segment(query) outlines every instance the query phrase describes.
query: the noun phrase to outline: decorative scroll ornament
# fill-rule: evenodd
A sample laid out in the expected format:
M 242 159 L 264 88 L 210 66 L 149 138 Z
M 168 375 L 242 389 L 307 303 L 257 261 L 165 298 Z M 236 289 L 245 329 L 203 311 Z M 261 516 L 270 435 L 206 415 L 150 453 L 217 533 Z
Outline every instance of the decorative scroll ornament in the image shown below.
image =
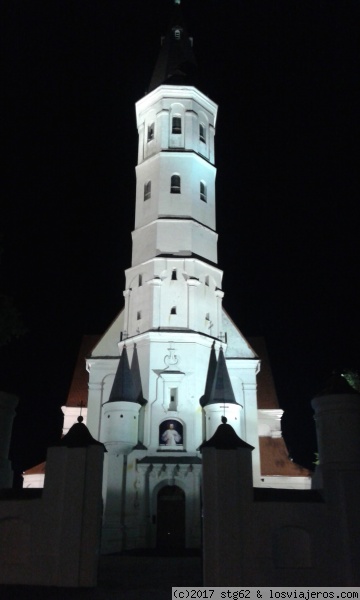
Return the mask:
M 171 347 L 169 348 L 168 349 L 168 353 L 164 358 L 164 362 L 167 367 L 172 367 L 176 365 L 180 362 L 180 358 L 178 354 L 175 354 L 175 349 Z

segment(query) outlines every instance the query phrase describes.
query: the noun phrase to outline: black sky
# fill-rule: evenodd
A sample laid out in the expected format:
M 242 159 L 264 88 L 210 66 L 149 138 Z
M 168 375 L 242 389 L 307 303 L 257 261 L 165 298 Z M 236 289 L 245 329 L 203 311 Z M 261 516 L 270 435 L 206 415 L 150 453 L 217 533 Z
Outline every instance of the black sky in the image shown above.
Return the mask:
M 315 449 L 310 401 L 334 368 L 359 365 L 359 174 L 358 155 L 359 123 L 359 1 L 227 0 L 183 0 L 183 8 L 201 73 L 200 88 L 219 104 L 216 138 L 217 192 L 217 228 L 219 235 L 219 265 L 224 271 L 224 306 L 246 336 L 265 335 L 281 406 L 285 409 L 284 430 L 293 459 L 309 465 Z M 56 437 L 61 426 L 59 406 L 64 405 L 82 333 L 103 333 L 123 305 L 124 271 L 130 264 L 134 210 L 137 143 L 134 104 L 145 93 L 171 10 L 171 0 L 101 0 L 55 0 L 39 2 L 13 0 L 3 4 L 1 43 L 5 59 L 2 77 L 2 128 L 5 152 L 1 220 L 2 239 L 1 288 L 14 298 L 29 332 L 1 351 L 1 386 L 20 395 L 21 401 L 12 450 L 18 468 L 28 467 L 33 460 L 43 458 L 45 445 Z

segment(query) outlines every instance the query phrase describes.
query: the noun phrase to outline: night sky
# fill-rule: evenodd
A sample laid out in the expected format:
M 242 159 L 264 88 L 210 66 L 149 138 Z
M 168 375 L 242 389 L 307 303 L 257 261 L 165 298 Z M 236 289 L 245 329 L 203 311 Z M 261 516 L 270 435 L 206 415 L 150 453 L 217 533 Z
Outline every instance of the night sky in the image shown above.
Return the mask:
M 230 0 L 183 0 L 183 10 L 199 66 L 201 90 L 219 105 L 216 137 L 217 195 L 217 230 L 219 234 L 219 265 L 224 271 L 224 306 L 245 336 L 264 335 L 267 343 L 280 404 L 286 410 L 282 429 L 293 459 L 311 467 L 315 445 L 310 401 L 334 369 L 360 366 L 359 323 L 359 174 L 358 155 L 359 125 L 359 35 L 360 11 L 358 1 Z M 1 87 L 4 184 L 1 205 L 1 291 L 11 296 L 22 316 L 27 333 L 1 350 L 1 389 L 18 394 L 21 400 L 15 425 L 12 450 L 16 470 L 22 470 L 45 458 L 45 447 L 59 436 L 62 421 L 59 407 L 65 403 L 82 334 L 103 333 L 123 306 L 124 269 L 131 265 L 131 232 L 134 224 L 137 135 L 134 104 L 146 91 L 171 11 L 171 0 L 60 0 L 42 1 L 12 0 L 3 4 L 1 43 L 5 59 Z

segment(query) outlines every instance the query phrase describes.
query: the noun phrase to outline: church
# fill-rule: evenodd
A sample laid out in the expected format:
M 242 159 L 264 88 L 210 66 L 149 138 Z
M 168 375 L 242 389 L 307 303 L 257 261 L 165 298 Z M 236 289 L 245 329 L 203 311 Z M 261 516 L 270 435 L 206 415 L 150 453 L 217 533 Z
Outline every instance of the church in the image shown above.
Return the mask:
M 281 432 L 281 417 L 263 339 L 246 340 L 223 307 L 222 272 L 217 265 L 217 239 L 215 215 L 215 138 L 217 105 L 197 87 L 197 70 L 191 42 L 182 18 L 180 2 L 176 0 L 171 24 L 164 38 L 147 94 L 136 103 L 136 118 L 138 133 L 138 162 L 136 169 L 135 225 L 132 235 L 132 261 L 125 273 L 124 307 L 102 337 L 85 335 L 64 415 L 64 434 L 79 416 L 79 404 L 92 436 L 106 445 L 103 487 L 104 506 L 102 552 L 109 553 L 138 548 L 200 548 L 202 532 L 202 501 L 201 492 L 202 464 L 200 446 L 212 437 L 224 416 L 239 437 L 252 447 L 252 474 L 254 487 L 304 489 L 311 487 L 309 473 L 289 460 Z M 34 468 L 25 474 L 24 487 L 40 487 L 45 474 Z

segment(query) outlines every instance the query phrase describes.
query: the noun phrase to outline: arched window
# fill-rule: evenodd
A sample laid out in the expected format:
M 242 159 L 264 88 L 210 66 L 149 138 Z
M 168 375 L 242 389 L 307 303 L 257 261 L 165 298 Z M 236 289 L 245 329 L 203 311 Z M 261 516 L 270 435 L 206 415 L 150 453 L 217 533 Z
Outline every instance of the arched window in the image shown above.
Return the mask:
M 151 195 L 151 181 L 149 181 L 144 184 L 144 200 L 146 200 L 150 199 Z
M 182 133 L 182 129 L 181 116 L 177 115 L 172 118 L 172 133 L 175 134 L 180 134 Z
M 202 123 L 200 123 L 199 126 L 199 139 L 204 143 L 206 143 L 206 132 L 205 125 Z
M 178 270 L 174 269 L 172 271 L 171 279 L 173 280 L 177 280 L 177 271 Z
M 202 180 L 200 183 L 200 199 L 205 202 L 207 202 L 207 194 L 206 185 Z
M 176 306 L 173 306 L 171 309 L 170 314 L 174 314 L 173 315 L 177 314 L 177 311 Z
M 181 180 L 179 175 L 172 175 L 171 178 L 171 187 L 170 191 L 171 193 L 180 194 L 181 192 Z

